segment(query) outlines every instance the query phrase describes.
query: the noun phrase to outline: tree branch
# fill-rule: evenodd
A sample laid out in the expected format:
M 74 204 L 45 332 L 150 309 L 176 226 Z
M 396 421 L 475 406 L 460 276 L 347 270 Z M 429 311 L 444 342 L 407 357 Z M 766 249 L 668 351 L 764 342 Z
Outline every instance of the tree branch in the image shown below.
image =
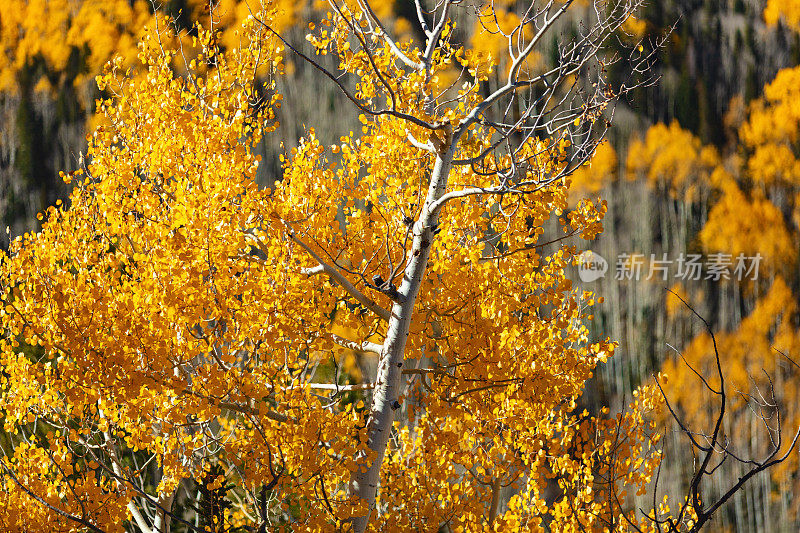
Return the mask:
M 370 17 L 380 30 L 381 36 L 389 46 L 393 53 L 406 65 L 415 70 L 420 70 L 424 68 L 424 64 L 416 62 L 411 59 L 398 47 L 396 43 L 389 35 L 381 21 L 374 12 L 369 3 L 368 0 L 359 0 L 359 3 L 363 4 L 362 10 Z
M 331 336 L 335 343 L 343 347 L 356 351 L 372 353 L 380 355 L 383 347 L 379 344 L 368 341 L 364 341 L 360 343 L 346 339 L 336 334 L 331 333 Z
M 336 84 L 340 91 L 361 111 L 367 114 L 374 116 L 390 115 L 407 121 L 425 128 L 433 130 L 441 128 L 443 126 L 431 123 L 409 114 L 394 110 L 374 110 L 366 106 L 353 96 L 340 80 L 326 68 L 321 65 L 309 56 L 292 45 L 274 29 L 251 12 L 252 17 L 274 35 L 290 50 L 312 66 Z
M 390 312 L 379 305 L 360 291 L 333 266 L 326 262 L 317 254 L 301 239 L 296 234 L 296 233 L 289 223 L 278 217 L 285 227 L 290 238 L 308 253 L 319 265 L 310 270 L 306 270 L 305 273 L 312 275 L 324 273 L 334 280 L 348 293 L 366 308 L 371 311 L 383 320 L 388 322 L 391 316 Z M 258 247 L 262 252 L 267 253 L 267 247 L 255 234 L 249 232 Z
M 0 464 L 8 476 L 27 494 L 41 504 L 54 512 L 95 532 L 102 533 L 106 533 L 105 530 L 101 529 L 90 522 L 53 506 L 34 493 L 27 487 L 23 484 L 3 461 L 0 461 Z

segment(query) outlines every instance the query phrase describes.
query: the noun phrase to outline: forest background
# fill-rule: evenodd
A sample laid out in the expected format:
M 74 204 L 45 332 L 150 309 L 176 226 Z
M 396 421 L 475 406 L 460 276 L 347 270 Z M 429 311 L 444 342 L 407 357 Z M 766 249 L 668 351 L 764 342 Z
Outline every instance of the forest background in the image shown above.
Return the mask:
M 724 428 L 749 456 L 763 455 L 770 444 L 747 393 L 774 385 L 776 396 L 786 407 L 785 422 L 790 429 L 800 422 L 798 388 L 800 335 L 800 10 L 792 2 L 753 0 L 654 0 L 626 24 L 621 40 L 653 42 L 670 33 L 655 62 L 655 83 L 639 89 L 615 107 L 613 127 L 592 161 L 573 176 L 573 197 L 600 196 L 609 203 L 603 232 L 589 248 L 609 263 L 605 277 L 581 283 L 606 299 L 596 308 L 593 328 L 620 342 L 615 358 L 602 365 L 583 396 L 584 406 L 623 406 L 630 391 L 661 370 L 671 376 L 665 391 L 684 419 L 700 423 L 715 415 L 714 407 L 698 389 L 698 380 L 678 354 L 702 373 L 711 373 L 714 353 L 704 326 L 672 293 L 685 299 L 715 330 L 731 390 L 741 391 Z M 37 214 L 67 196 L 70 188 L 58 174 L 78 169 L 88 134 L 97 124 L 92 112 L 100 93 L 94 80 L 105 62 L 118 53 L 128 65 L 135 60 L 137 40 L 144 26 L 154 22 L 151 3 L 125 0 L 9 0 L 0 4 L 0 229 L 0 244 L 6 249 L 11 238 L 38 227 Z M 285 100 L 277 115 L 283 127 L 260 143 L 259 182 L 267 186 L 280 176 L 279 155 L 294 146 L 310 125 L 325 144 L 359 125 L 344 96 L 306 63 L 291 58 L 285 75 L 276 81 Z M 800 525 L 798 455 L 739 490 L 715 525 L 735 531 L 796 531 Z M 315 5 L 285 0 L 283 30 L 290 42 L 303 43 L 307 23 L 315 18 Z M 159 5 L 184 28 L 208 16 L 200 0 L 170 0 Z M 417 32 L 412 1 L 380 2 L 381 15 L 393 19 L 395 32 Z M 681 494 L 692 467 L 690 461 L 664 461 L 660 482 L 667 493 Z M 234 38 L 224 30 L 248 14 L 245 6 L 233 0 L 224 0 L 218 8 L 221 40 Z M 759 270 L 739 280 L 734 270 L 737 257 L 760 257 Z M 746 466 L 734 463 L 714 475 L 716 487 L 730 486 Z M 666 438 L 666 452 L 680 456 L 688 449 L 682 435 L 671 427 Z M 698 280 L 681 270 L 690 256 L 704 266 Z M 488 40 L 472 43 L 489 54 L 499 44 Z M 727 265 L 729 275 L 709 273 L 711 264 Z M 459 29 L 467 40 L 473 32 L 467 19 Z M 362 354 L 351 353 L 354 363 L 368 365 Z

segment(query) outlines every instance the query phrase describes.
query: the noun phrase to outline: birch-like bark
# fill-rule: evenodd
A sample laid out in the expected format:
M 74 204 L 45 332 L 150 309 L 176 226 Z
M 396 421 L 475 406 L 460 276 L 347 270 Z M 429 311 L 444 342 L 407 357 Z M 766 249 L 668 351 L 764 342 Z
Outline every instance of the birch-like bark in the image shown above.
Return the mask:
M 126 489 L 120 480 L 123 478 L 123 472 L 114 440 L 111 436 L 110 432 L 107 431 L 103 433 L 106 450 L 112 462 L 112 469 L 117 478 L 116 483 L 118 488 L 123 491 Z M 136 524 L 143 533 L 153 533 L 151 528 L 148 525 L 144 517 L 138 509 L 134 500 L 130 499 L 127 504 L 127 508 Z M 100 412 L 102 417 L 102 410 Z
M 153 528 L 153 533 L 170 533 L 171 529 L 171 516 L 169 512 L 171 509 L 177 489 L 169 492 L 163 492 L 159 494 L 158 501 L 159 507 L 156 511 L 156 516 Z
M 358 467 L 351 477 L 350 493 L 357 496 L 368 504 L 366 514 L 353 518 L 353 532 L 361 533 L 365 531 L 375 504 L 376 492 L 386 448 L 393 424 L 395 411 L 398 407 L 405 347 L 409 332 L 415 302 L 427 267 L 440 208 L 433 207 L 445 191 L 454 151 L 452 143 L 438 152 L 428 189 L 427 197 L 419 218 L 414 225 L 414 237 L 409 262 L 404 272 L 404 276 L 398 292 L 401 296 L 392 308 L 387 334 L 381 351 L 370 416 L 367 427 L 368 435 L 367 445 L 373 456 L 358 457 Z

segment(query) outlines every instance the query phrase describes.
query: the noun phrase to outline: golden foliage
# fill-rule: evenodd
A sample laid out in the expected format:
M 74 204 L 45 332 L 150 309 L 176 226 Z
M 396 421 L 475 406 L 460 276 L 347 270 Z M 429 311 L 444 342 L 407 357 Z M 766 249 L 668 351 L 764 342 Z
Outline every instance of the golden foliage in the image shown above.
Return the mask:
M 124 495 L 112 489 L 108 476 L 98 479 L 92 467 L 88 468 L 72 453 L 63 447 L 51 446 L 37 438 L 27 442 L 20 443 L 14 451 L 13 456 L 0 459 L 4 469 L 8 468 L 14 471 L 18 481 L 34 494 L 51 506 L 78 517 L 82 517 L 95 523 L 108 524 L 108 531 L 123 531 L 122 523 L 127 517 L 126 500 Z M 46 507 L 6 476 L 0 475 L 1 502 L 4 508 L 0 515 L 0 526 L 4 531 L 13 532 L 37 531 L 70 532 L 82 531 L 81 527 L 50 508 Z M 46 438 L 51 442 L 59 439 L 62 435 L 52 434 Z
M 674 197 L 689 202 L 697 199 L 698 189 L 709 183 L 714 169 L 719 163 L 719 156 L 713 147 L 703 146 L 699 139 L 680 127 L 676 120 L 668 126 L 660 123 L 653 126 L 647 131 L 644 140 L 636 139 L 631 142 L 626 161 L 626 170 L 628 179 L 645 178 L 651 187 L 663 188 Z
M 764 96 L 751 104 L 748 119 L 740 129 L 740 137 L 747 148 L 753 152 L 748 162 L 748 169 L 754 181 L 765 186 L 776 184 L 791 185 L 800 185 L 800 163 L 794 150 L 800 134 L 800 67 L 781 70 L 773 81 L 764 88 Z
M 788 273 L 797 262 L 797 225 L 791 225 L 790 213 L 796 208 L 796 189 L 800 182 L 800 163 L 796 155 L 796 144 L 800 134 L 800 109 L 799 100 L 800 68 L 781 70 L 773 81 L 764 88 L 764 97 L 753 101 L 738 132 L 747 156 L 743 163 L 737 158 L 732 159 L 732 165 L 742 170 L 735 170 L 748 180 L 737 181 L 720 165 L 712 176 L 712 183 L 719 193 L 719 199 L 709 212 L 708 219 L 699 236 L 705 250 L 752 256 L 759 253 L 765 257 L 765 265 L 773 271 Z M 787 198 L 773 204 L 772 198 Z
M 76 70 L 75 66 L 70 66 L 71 57 L 87 51 L 84 59 L 90 77 L 95 75 L 108 60 L 117 55 L 124 57 L 129 65 L 135 60 L 137 43 L 144 25 L 152 21 L 148 2 L 141 0 L 84 0 L 79 2 L 68 0 L 9 0 L 0 4 L 0 18 L 4 28 L 0 35 L 0 45 L 4 52 L 0 57 L 0 91 L 17 90 L 20 75 L 26 70 L 33 70 L 38 62 L 42 63 L 44 74 L 58 84 L 70 69 Z M 77 72 L 72 74 L 71 81 L 77 85 L 86 79 Z
M 753 191 L 753 198 L 748 198 L 734 182 L 731 181 L 722 186 L 722 196 L 709 212 L 708 219 L 699 235 L 700 241 L 707 252 L 722 252 L 736 256 L 740 254 L 751 257 L 761 254 L 764 258 L 764 265 L 773 270 L 791 269 L 797 260 L 797 248 L 794 238 L 785 224 L 782 213 L 776 206 L 757 191 Z
M 725 120 L 727 126 L 739 130 L 739 151 L 717 164 L 709 176 L 712 204 L 704 226 L 697 236 L 705 252 L 722 254 L 736 264 L 738 258 L 764 257 L 757 278 L 737 288 L 746 303 L 755 300 L 750 312 L 736 328 L 716 335 L 717 347 L 728 393 L 722 439 L 739 450 L 739 457 L 763 457 L 772 451 L 772 443 L 777 442 L 776 428 L 781 427 L 784 439 L 779 455 L 784 453 L 788 435 L 800 422 L 797 411 L 798 397 L 796 366 L 785 357 L 792 357 L 800 350 L 797 302 L 791 288 L 796 282 L 795 272 L 798 259 L 798 212 L 800 169 L 797 159 L 798 122 L 800 111 L 797 104 L 800 69 L 790 68 L 779 72 L 774 81 L 765 87 L 763 96 L 746 107 L 737 99 L 732 100 L 731 109 Z M 678 357 L 664 363 L 662 370 L 671 377 L 667 394 L 686 425 L 699 434 L 710 434 L 720 410 L 720 397 L 705 387 L 693 370 L 708 380 L 709 387 L 719 390 L 720 381 L 712 337 L 705 332 L 694 338 L 682 353 L 685 361 Z M 793 455 L 770 472 L 775 487 L 785 487 L 796 482 L 797 456 Z M 673 316 L 682 304 L 671 294 L 666 303 L 668 313 Z M 773 402 L 780 407 L 780 425 L 773 423 L 778 419 Z M 693 178 L 702 181 L 704 173 L 695 173 Z M 771 283 L 768 292 L 759 294 L 767 283 Z
M 153 14 L 148 0 L 5 0 L 0 5 L 0 20 L 2 24 L 0 35 L 0 47 L 4 53 L 0 55 L 0 91 L 18 92 L 21 84 L 53 89 L 67 82 L 80 87 L 94 79 L 108 61 L 120 57 L 122 66 L 128 68 L 137 66 L 137 44 L 144 34 L 146 27 L 161 34 L 162 39 L 167 39 L 166 27 L 172 23 L 166 16 Z M 210 14 L 207 0 L 188 0 L 186 7 L 191 20 L 207 24 L 213 18 L 219 44 L 229 49 L 239 45 L 239 26 L 261 2 L 249 2 L 238 0 L 222 0 L 214 3 L 214 11 Z M 268 3 L 277 13 L 272 25 L 280 31 L 296 23 L 295 12 L 305 4 L 287 0 L 274 0 Z M 178 41 L 160 43 L 170 47 L 182 46 L 184 53 L 192 59 L 191 40 L 184 34 Z
M 258 83 L 259 73 L 281 70 L 283 45 L 264 26 L 285 16 L 278 4 L 256 18 L 244 16 L 235 45 L 198 26 L 197 55 L 180 77 L 171 66 L 178 52 L 151 30 L 138 45 L 141 75 L 126 75 L 122 58 L 110 63 L 96 81 L 115 96 L 98 104 L 104 124 L 91 135 L 86 168 L 63 178 L 76 184 L 68 202 L 45 211 L 42 231 L 17 238 L 0 264 L 1 316 L 7 340 L 0 342 L 0 413 L 15 450 L 6 464 L 22 481 L 2 477 L 0 523 L 18 524 L 21 506 L 35 507 L 25 531 L 52 531 L 58 518 L 29 498 L 28 485 L 55 507 L 104 528 L 119 530 L 121 516 L 134 521 L 139 487 L 154 499 L 168 498 L 181 483 L 204 483 L 209 490 L 232 484 L 236 503 L 223 517 L 230 527 L 259 527 L 259 508 L 268 507 L 267 519 L 307 531 L 331 531 L 364 512 L 364 503 L 351 495 L 348 488 L 359 457 L 367 457 L 364 400 L 355 389 L 344 397 L 329 362 L 341 354 L 334 335 L 356 333 L 363 339 L 382 338 L 386 325 L 356 294 L 370 290 L 366 281 L 407 260 L 405 246 L 439 155 L 410 144 L 409 134 L 443 143 L 437 135 L 392 115 L 361 116 L 362 128 L 326 148 L 311 129 L 283 161 L 283 176 L 272 189 L 261 189 L 253 182 L 259 160 L 250 148 L 278 127 L 273 115 L 281 99 L 272 80 Z M 607 339 L 592 343 L 586 323 L 595 296 L 574 289 L 564 270 L 578 259 L 576 247 L 564 245 L 545 258 L 534 249 L 546 221 L 567 211 L 567 185 L 561 179 L 523 194 L 465 196 L 444 206 L 408 333 L 406 391 L 399 399 L 408 407 L 382 471 L 380 505 L 372 531 L 424 528 L 447 519 L 465 530 L 543 528 L 547 519 L 578 529 L 626 528 L 620 505 L 630 490 L 643 492 L 660 459 L 651 421 L 659 396 L 651 386 L 640 389 L 627 412 L 617 418 L 578 412 L 576 402 L 597 365 L 612 356 L 615 345 Z M 399 68 L 389 44 L 377 44 L 371 56 L 351 47 L 349 22 L 332 13 L 309 38 L 319 55 L 333 54 L 341 71 L 357 75 L 356 98 L 369 103 L 391 89 L 399 112 L 440 124 L 458 124 L 481 98 L 479 85 L 462 90 L 453 105 L 431 109 L 417 95 L 429 89 L 435 75 L 462 60 L 481 73 L 489 62 L 446 43 L 433 53 L 432 74 Z M 555 175 L 565 167 L 566 141 L 558 139 L 532 139 L 519 148 L 520 157 L 534 162 L 527 178 Z M 599 233 L 606 204 L 584 201 L 558 221 L 565 232 L 591 239 Z M 483 515 L 493 496 L 487 486 L 518 483 L 507 510 L 490 525 Z M 455 149 L 456 158 L 470 158 L 484 151 L 493 138 L 477 124 Z M 465 165 L 453 170 L 446 190 L 489 186 L 492 178 Z M 322 257 L 340 270 L 353 288 L 319 273 Z M 396 310 L 389 294 L 375 292 L 374 305 Z M 484 171 L 509 165 L 504 156 L 488 157 Z M 24 440 L 40 426 L 51 430 L 45 441 Z M 269 485 L 270 499 L 260 507 L 251 497 Z M 225 473 L 208 481 L 211 465 L 221 465 Z M 404 42 L 402 51 L 413 59 L 421 52 Z M 562 494 L 554 499 L 544 494 L 554 482 Z M 134 457 L 159 467 L 146 469 Z
M 604 142 L 597 145 L 591 158 L 583 165 L 578 168 L 570 177 L 571 182 L 570 193 L 571 199 L 583 195 L 596 193 L 615 179 L 618 171 L 618 160 L 616 151 L 608 142 Z
M 797 0 L 768 0 L 764 12 L 764 18 L 768 24 L 776 24 L 782 17 L 789 26 L 797 31 L 800 31 L 800 2 Z

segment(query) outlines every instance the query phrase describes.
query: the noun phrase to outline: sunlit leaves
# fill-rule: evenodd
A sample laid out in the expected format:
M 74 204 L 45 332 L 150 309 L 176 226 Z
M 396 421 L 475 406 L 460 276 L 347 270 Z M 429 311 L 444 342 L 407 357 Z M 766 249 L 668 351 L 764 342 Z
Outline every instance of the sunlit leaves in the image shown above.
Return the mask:
M 239 4 L 222 2 L 235 33 L 222 35 L 197 25 L 187 71 L 174 68 L 184 37 L 151 30 L 137 46 L 138 71 L 127 73 L 123 59 L 107 64 L 97 82 L 113 96 L 98 103 L 103 125 L 91 133 L 86 169 L 66 177 L 76 185 L 68 202 L 43 213 L 43 230 L 15 240 L 0 269 L 6 341 L 0 345 L 4 372 L 0 408 L 20 461 L 10 466 L 66 512 L 77 513 L 74 501 L 60 495 L 67 476 L 86 505 L 81 519 L 111 527 L 135 518 L 142 493 L 157 500 L 201 483 L 208 494 L 224 489 L 234 505 L 222 514 L 231 525 L 290 524 L 295 530 L 328 531 L 364 512 L 364 503 L 349 496 L 351 476 L 363 463 L 371 375 L 355 356 L 343 361 L 335 336 L 352 335 L 380 352 L 387 325 L 376 308 L 398 312 L 389 289 L 418 251 L 408 244 L 424 230 L 430 253 L 407 335 L 402 392 L 394 409 L 403 409 L 383 473 L 373 530 L 424 528 L 447 520 L 469 531 L 487 527 L 539 527 L 550 519 L 577 527 L 599 527 L 622 510 L 609 495 L 625 499 L 624 484 L 643 488 L 658 462 L 650 417 L 658 402 L 653 388 L 642 389 L 624 417 L 595 417 L 576 409 L 586 381 L 616 349 L 610 339 L 592 340 L 587 323 L 596 297 L 573 287 L 564 270 L 577 261 L 577 249 L 568 238 L 595 238 L 607 209 L 603 201 L 584 201 L 569 209 L 567 180 L 548 180 L 565 170 L 571 145 L 565 137 L 528 139 L 511 155 L 488 155 L 480 164 L 454 166 L 440 194 L 493 185 L 498 171 L 524 160 L 519 190 L 460 196 L 444 206 L 435 227 L 418 227 L 437 159 L 450 147 L 456 160 L 479 156 L 494 143 L 489 125 L 476 123 L 456 145 L 451 133 L 482 97 L 479 84 L 462 86 L 447 105 L 431 105 L 441 85 L 436 76 L 461 64 L 480 77 L 493 68 L 487 56 L 450 45 L 448 34 L 432 55 L 430 70 L 408 68 L 387 41 L 355 39 L 351 28 L 370 24 L 344 7 L 322 18 L 308 39 L 316 56 L 333 55 L 341 72 L 355 77 L 352 99 L 362 109 L 361 128 L 327 147 L 312 128 L 282 159 L 282 174 L 268 190 L 254 184 L 258 160 L 251 147 L 275 129 L 276 82 L 282 68 L 284 44 L 268 28 L 294 21 L 280 2 L 250 17 Z M 496 486 L 512 487 L 513 498 L 491 526 L 484 517 Z M 7 508 L 30 504 L 19 485 L 5 479 Z M 595 169 L 612 174 L 616 156 L 602 147 Z M 92 466 L 63 474 L 36 472 L 72 461 Z M 53 431 L 46 443 L 31 440 L 42 425 Z M 416 60 L 422 51 L 405 41 L 401 52 Z M 551 484 L 561 492 L 555 499 L 544 496 Z M 559 234 L 544 236 L 549 219 Z

